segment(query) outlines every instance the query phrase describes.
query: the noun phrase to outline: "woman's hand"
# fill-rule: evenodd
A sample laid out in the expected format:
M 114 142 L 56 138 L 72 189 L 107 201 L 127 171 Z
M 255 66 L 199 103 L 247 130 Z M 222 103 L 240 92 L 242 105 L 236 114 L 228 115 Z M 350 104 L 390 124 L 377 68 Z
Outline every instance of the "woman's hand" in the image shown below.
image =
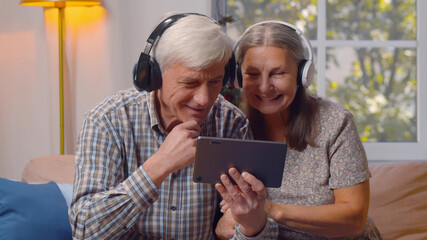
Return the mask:
M 338 189 L 334 189 L 335 203 L 326 205 L 314 206 L 290 205 L 276 204 L 266 199 L 265 208 L 268 217 L 283 225 L 309 233 L 330 237 L 340 237 L 360 234 L 364 227 L 366 221 L 369 205 L 369 180 L 349 187 Z
M 240 223 L 240 231 L 246 236 L 253 236 L 259 233 L 265 225 L 267 221 L 267 215 L 264 209 L 264 204 L 266 200 L 266 190 L 264 184 L 252 175 L 246 172 L 241 174 L 234 168 L 229 168 L 229 174 L 238 185 L 234 186 L 226 174 L 220 176 L 222 184 L 216 184 L 215 187 L 221 195 L 224 201 L 228 206 L 232 216 L 239 225 Z
M 221 209 L 221 210 L 224 214 L 220 219 L 215 230 L 216 236 L 220 239 L 228 239 L 233 237 L 235 231 L 235 227 L 238 223 L 236 222 L 232 216 L 231 211 L 232 210 L 225 210 Z
M 277 217 L 275 216 L 274 215 L 275 211 L 274 211 L 273 207 L 274 209 L 274 203 L 273 203 L 269 200 L 267 199 L 265 203 L 264 208 L 268 218 L 276 219 L 275 218 Z

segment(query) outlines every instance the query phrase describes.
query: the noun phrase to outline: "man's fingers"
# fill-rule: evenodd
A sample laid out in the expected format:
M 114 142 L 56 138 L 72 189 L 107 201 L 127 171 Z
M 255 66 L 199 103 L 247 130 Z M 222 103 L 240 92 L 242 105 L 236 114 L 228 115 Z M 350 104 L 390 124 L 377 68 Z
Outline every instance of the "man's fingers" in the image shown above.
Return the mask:
M 229 205 L 227 204 L 221 207 L 221 212 L 225 213 L 228 209 L 230 209 Z
M 256 177 L 251 174 L 247 172 L 243 172 L 245 173 L 242 173 L 242 177 L 247 183 L 251 185 L 251 188 L 258 196 L 263 197 L 265 194 L 266 196 L 266 190 L 264 185 L 262 181 L 258 180 Z
M 200 126 L 197 122 L 198 121 L 193 120 L 189 120 L 189 121 L 184 122 L 180 125 L 186 129 L 191 130 L 200 131 L 201 127 Z
M 188 120 L 190 121 L 182 122 L 184 123 L 180 124 L 180 127 L 188 131 L 189 135 L 188 137 L 191 138 L 195 138 L 199 136 L 200 134 L 201 128 L 197 121 L 193 120 Z
M 215 185 L 216 190 L 217 190 L 220 194 L 223 199 L 222 201 L 227 202 L 226 200 L 228 197 L 228 193 L 224 186 L 222 184 L 218 183 L 216 184 Z
M 242 176 L 235 168 L 230 168 L 229 171 L 229 173 L 233 178 L 237 184 L 238 190 L 246 196 L 246 197 L 251 198 L 256 197 L 254 192 L 251 186 Z
M 230 205 L 232 204 L 232 201 L 242 201 L 243 199 L 241 192 L 235 186 L 231 181 L 226 174 L 222 174 L 220 177 L 222 183 L 224 188 L 225 188 L 224 191 L 228 192 L 224 198 L 223 194 L 220 195 L 222 195 L 224 200 Z

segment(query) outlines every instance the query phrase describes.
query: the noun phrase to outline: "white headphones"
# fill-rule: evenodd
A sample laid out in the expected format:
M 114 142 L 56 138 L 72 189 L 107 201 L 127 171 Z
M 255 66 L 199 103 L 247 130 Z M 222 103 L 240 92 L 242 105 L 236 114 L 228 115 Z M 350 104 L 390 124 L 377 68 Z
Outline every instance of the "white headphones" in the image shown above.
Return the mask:
M 309 41 L 306 37 L 301 30 L 300 30 L 295 26 L 286 22 L 281 21 L 269 20 L 270 21 L 265 21 L 257 23 L 253 25 L 246 29 L 244 33 L 234 42 L 233 47 L 233 51 L 235 52 L 243 36 L 252 28 L 259 25 L 269 23 L 275 23 L 283 25 L 288 27 L 294 30 L 300 37 L 305 44 L 308 50 L 309 55 L 308 58 L 301 61 L 298 66 L 298 83 L 302 85 L 303 87 L 308 88 L 311 84 L 313 80 L 315 69 L 313 62 L 313 54 L 311 45 Z M 236 69 L 238 83 L 241 88 L 242 85 L 242 80 L 241 67 L 238 61 Z

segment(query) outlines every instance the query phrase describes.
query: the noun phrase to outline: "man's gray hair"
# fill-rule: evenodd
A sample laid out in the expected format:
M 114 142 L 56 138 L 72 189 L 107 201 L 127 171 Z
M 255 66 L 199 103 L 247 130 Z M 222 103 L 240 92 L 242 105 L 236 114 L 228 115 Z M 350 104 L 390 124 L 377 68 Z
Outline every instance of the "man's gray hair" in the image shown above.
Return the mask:
M 176 63 L 183 63 L 186 67 L 198 70 L 205 69 L 215 63 L 222 63 L 226 64 L 232 55 L 232 41 L 222 29 L 214 20 L 202 15 L 189 14 L 176 22 L 164 32 L 154 47 L 153 53 L 154 57 L 158 62 L 162 72 L 168 67 Z

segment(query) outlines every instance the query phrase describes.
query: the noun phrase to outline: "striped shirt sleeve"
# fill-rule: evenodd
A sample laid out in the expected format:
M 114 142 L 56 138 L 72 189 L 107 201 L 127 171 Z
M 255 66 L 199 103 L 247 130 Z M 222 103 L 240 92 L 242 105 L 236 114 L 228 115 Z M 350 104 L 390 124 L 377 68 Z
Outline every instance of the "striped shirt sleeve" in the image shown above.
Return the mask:
M 237 225 L 235 229 L 235 234 L 232 239 L 235 240 L 246 240 L 271 239 L 278 239 L 278 226 L 276 222 L 272 219 L 268 218 L 266 224 L 260 233 L 259 232 L 256 236 L 248 237 L 243 234 L 240 229 L 240 225 Z
M 126 232 L 133 226 L 139 215 L 147 209 L 156 199 L 158 194 L 153 183 L 147 177 L 142 167 L 136 171 L 124 181 L 115 185 L 118 177 L 112 173 L 119 172 L 121 166 L 117 166 L 113 158 L 120 157 L 120 152 L 117 146 L 114 142 L 114 138 L 100 120 L 96 121 L 92 118 L 87 118 L 82 129 L 78 144 L 78 148 L 76 154 L 76 174 L 74 186 L 74 195 L 70 210 L 70 219 L 73 229 L 74 239 L 82 239 L 95 238 L 99 239 L 116 238 L 113 236 L 126 236 Z

